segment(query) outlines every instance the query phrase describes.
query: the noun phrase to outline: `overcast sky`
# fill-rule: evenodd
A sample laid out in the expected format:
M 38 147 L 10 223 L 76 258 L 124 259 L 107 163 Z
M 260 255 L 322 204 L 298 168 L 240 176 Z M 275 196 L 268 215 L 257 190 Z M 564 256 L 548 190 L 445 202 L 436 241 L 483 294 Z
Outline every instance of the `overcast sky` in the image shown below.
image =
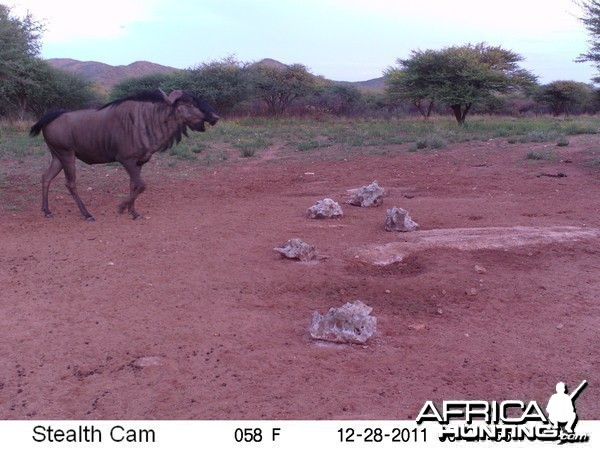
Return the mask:
M 361 81 L 378 77 L 399 58 L 407 58 L 412 50 L 440 49 L 452 45 L 483 42 L 513 50 L 525 58 L 522 66 L 540 77 L 542 83 L 563 79 L 587 82 L 597 73 L 589 63 L 575 63 L 574 59 L 587 48 L 588 33 L 577 19 L 581 12 L 573 0 L 505 0 L 492 2 L 481 0 L 178 0 L 111 0 L 89 1 L 55 0 L 0 0 L 3 4 L 14 5 L 13 12 L 21 16 L 29 10 L 36 20 L 45 24 L 42 54 L 43 58 L 71 58 L 86 61 L 97 61 L 115 65 L 126 65 L 140 59 L 183 69 L 232 55 L 241 61 L 250 62 L 270 57 L 287 64 L 300 63 L 308 67 L 312 73 L 336 80 Z

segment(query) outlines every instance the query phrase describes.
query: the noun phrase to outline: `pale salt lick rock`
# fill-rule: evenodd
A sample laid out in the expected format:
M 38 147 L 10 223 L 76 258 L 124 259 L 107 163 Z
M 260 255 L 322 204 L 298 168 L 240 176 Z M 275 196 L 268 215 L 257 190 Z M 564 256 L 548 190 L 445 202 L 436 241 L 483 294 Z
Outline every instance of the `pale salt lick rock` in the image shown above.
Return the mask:
M 414 231 L 419 225 L 411 219 L 407 211 L 401 208 L 393 207 L 392 209 L 388 209 L 385 223 L 384 227 L 386 231 L 396 231 L 403 232 Z
M 317 254 L 316 250 L 314 246 L 307 243 L 298 238 L 294 238 L 283 243 L 281 247 L 275 248 L 273 250 L 279 253 L 283 256 L 290 259 L 297 259 L 301 261 L 309 261 L 316 258 Z
M 333 200 L 329 198 L 324 199 L 319 201 L 314 205 L 307 210 L 309 218 L 316 219 L 331 218 L 335 218 L 343 216 L 342 210 L 339 204 Z
M 383 198 L 385 195 L 385 190 L 379 187 L 376 181 L 374 181 L 370 184 L 362 187 L 357 190 L 354 194 L 346 203 L 351 205 L 364 207 L 375 206 L 379 206 L 383 203 Z
M 162 366 L 163 364 L 163 358 L 162 358 L 158 356 L 145 356 L 147 357 L 143 357 L 139 358 L 132 362 L 132 365 L 138 368 L 143 368 L 155 366 Z
M 315 339 L 330 341 L 340 343 L 365 343 L 376 331 L 377 318 L 369 315 L 373 309 L 358 300 L 352 303 L 348 303 L 338 308 L 331 308 L 326 315 L 322 316 L 316 310 L 313 314 L 312 320 L 309 329 L 311 336 Z
M 409 256 L 416 253 L 438 248 L 447 248 L 470 252 L 489 249 L 494 250 L 506 250 L 517 247 L 528 246 L 542 246 L 567 242 L 585 242 L 596 243 L 600 237 L 600 228 L 560 226 L 540 227 L 528 227 L 515 226 L 511 227 L 461 228 L 427 230 L 405 234 L 401 240 L 380 244 L 368 244 L 356 249 L 355 258 L 359 259 L 377 266 L 385 266 L 403 261 Z M 447 294 L 442 290 L 443 295 Z

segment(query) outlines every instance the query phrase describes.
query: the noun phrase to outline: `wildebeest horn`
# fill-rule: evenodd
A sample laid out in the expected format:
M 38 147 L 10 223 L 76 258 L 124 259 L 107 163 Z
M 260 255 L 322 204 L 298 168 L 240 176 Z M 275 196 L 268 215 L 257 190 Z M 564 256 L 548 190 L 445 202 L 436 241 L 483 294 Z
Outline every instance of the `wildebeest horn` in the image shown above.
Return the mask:
M 161 89 L 159 87 L 159 90 L 163 96 L 164 99 L 166 103 L 170 106 L 172 106 L 175 102 L 177 100 L 183 95 L 183 91 L 179 90 L 173 90 L 168 97 L 165 92 Z

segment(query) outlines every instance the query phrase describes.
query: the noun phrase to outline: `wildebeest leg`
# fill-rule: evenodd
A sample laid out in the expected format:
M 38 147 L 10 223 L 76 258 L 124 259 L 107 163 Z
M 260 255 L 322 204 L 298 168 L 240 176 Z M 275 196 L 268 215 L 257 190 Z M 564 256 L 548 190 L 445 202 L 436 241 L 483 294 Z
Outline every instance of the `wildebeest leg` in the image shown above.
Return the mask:
M 48 199 L 49 187 L 52 181 L 58 174 L 63 169 L 62 164 L 58 158 L 53 155 L 50 165 L 46 171 L 42 176 L 42 210 L 47 218 L 51 218 L 54 216 L 49 209 Z
M 141 170 L 142 166 L 138 164 L 137 160 L 129 160 L 120 162 L 126 170 L 130 178 L 130 193 L 128 198 L 119 205 L 118 209 L 120 213 L 124 212 L 125 208 L 127 208 L 133 219 L 137 219 L 141 217 L 134 208 L 134 203 L 138 195 L 142 193 L 145 189 L 145 184 L 141 177 Z
M 87 221 L 93 221 L 95 220 L 85 207 L 78 193 L 76 186 L 76 179 L 75 158 L 74 154 L 62 160 L 63 167 L 65 174 L 66 182 L 66 186 L 71 194 L 77 205 L 81 213 Z

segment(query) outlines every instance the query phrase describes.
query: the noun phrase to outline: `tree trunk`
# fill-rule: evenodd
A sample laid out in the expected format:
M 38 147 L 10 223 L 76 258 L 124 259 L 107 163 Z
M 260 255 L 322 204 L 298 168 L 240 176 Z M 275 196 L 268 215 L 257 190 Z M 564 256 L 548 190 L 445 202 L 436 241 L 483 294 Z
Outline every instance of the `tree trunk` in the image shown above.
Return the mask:
M 451 105 L 451 108 L 459 125 L 463 126 L 464 121 L 462 118 L 462 105 L 460 104 L 453 104 L 455 105 Z
M 415 105 L 422 116 L 422 117 L 426 119 L 427 117 L 425 112 L 421 104 L 421 100 L 416 100 L 414 101 L 414 105 Z
M 472 105 L 472 103 L 467 103 L 463 112 L 462 119 L 462 124 L 464 124 L 467 115 Z
M 421 100 L 417 100 L 413 102 L 424 119 L 428 119 L 430 117 L 434 104 L 434 100 L 430 100 L 426 112 L 422 105 Z
M 429 118 L 431 114 L 432 110 L 434 106 L 434 100 L 431 100 L 428 107 L 427 114 L 426 118 Z
M 472 106 L 472 103 L 466 103 L 463 111 L 462 106 L 462 104 L 457 104 L 451 105 L 451 107 L 454 113 L 455 117 L 457 121 L 460 126 L 464 125 L 465 120 L 467 115 L 469 111 Z
M 25 97 L 19 97 L 18 100 L 19 109 L 18 110 L 18 119 L 19 121 L 23 121 L 25 117 L 25 115 L 27 108 L 27 98 Z

